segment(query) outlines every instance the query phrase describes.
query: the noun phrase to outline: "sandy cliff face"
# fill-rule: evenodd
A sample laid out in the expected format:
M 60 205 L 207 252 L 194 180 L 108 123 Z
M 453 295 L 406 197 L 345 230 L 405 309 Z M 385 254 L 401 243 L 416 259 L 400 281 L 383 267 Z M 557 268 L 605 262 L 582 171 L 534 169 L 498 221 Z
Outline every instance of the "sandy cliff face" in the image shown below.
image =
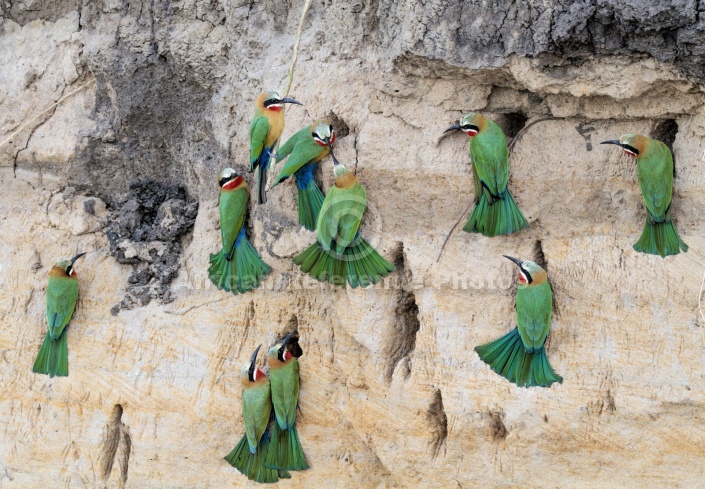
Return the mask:
M 238 297 L 214 289 L 206 278 L 208 255 L 219 247 L 216 174 L 227 165 L 245 172 L 252 99 L 261 88 L 284 87 L 302 1 L 55 2 L 4 2 L 0 28 L 0 142 L 0 205 L 0 487 L 238 487 L 250 484 L 222 459 L 241 436 L 239 369 L 256 345 L 297 326 L 303 347 L 300 434 L 312 469 L 280 484 L 285 487 L 698 487 L 705 465 L 705 336 L 697 299 L 705 263 L 705 183 L 704 4 L 693 1 L 459 2 L 315 1 L 306 21 L 292 95 L 306 105 L 288 110 L 286 136 L 318 117 L 329 116 L 340 132 L 335 155 L 357 173 L 371 200 L 363 233 L 399 268 L 383 285 L 365 290 L 340 290 L 305 279 L 290 260 L 314 238 L 297 225 L 293 182 L 275 188 L 266 206 L 250 206 L 251 241 L 274 270 L 261 289 Z M 514 268 L 501 255 L 544 258 L 557 298 L 548 355 L 565 382 L 550 389 L 518 389 L 490 371 L 472 349 L 514 327 Z M 437 264 L 439 248 L 472 197 L 466 138 L 459 134 L 438 138 L 451 121 L 474 109 L 498 121 L 511 138 L 528 125 L 512 151 L 510 187 L 532 228 L 518 235 L 490 239 L 456 230 Z M 635 253 L 631 247 L 642 231 L 644 211 L 633 162 L 598 142 L 638 131 L 672 143 L 677 168 L 673 215 L 690 252 L 665 259 Z M 91 251 L 78 266 L 81 300 L 69 330 L 70 377 L 50 379 L 30 372 L 44 333 L 44 293 L 48 270 L 57 259 L 78 251 Z M 332 179 L 332 163 L 324 162 L 319 177 L 327 189 Z M 31 120 L 64 95 L 80 89 L 58 106 Z

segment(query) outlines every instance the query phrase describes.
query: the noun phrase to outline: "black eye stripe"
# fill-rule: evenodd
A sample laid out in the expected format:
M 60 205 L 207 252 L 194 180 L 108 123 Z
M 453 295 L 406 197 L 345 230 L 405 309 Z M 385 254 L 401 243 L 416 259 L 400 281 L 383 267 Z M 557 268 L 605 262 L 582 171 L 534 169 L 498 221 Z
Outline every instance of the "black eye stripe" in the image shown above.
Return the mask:
M 623 148 L 628 150 L 638 155 L 639 153 L 639 151 L 631 145 L 625 144 L 624 143 Z
M 313 135 L 314 139 L 315 138 L 321 139 L 321 138 L 318 134 L 314 132 Z

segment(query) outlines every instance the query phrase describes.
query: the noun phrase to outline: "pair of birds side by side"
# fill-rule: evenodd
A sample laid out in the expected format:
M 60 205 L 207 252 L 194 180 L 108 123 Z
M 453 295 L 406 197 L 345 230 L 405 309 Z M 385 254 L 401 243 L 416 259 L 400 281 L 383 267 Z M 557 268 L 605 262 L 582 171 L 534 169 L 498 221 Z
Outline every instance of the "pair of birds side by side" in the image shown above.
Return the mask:
M 298 189 L 299 223 L 308 229 L 317 232 L 317 241 L 294 258 L 294 263 L 317 280 L 340 286 L 363 287 L 376 283 L 396 268 L 381 256 L 358 232 L 367 204 L 366 192 L 357 178 L 335 159 L 331 147 L 335 140 L 335 130 L 326 120 L 319 120 L 297 132 L 280 147 L 275 156 L 274 150 L 285 126 L 283 103 L 301 104 L 294 99 L 282 98 L 275 92 L 262 92 L 256 99 L 254 116 L 250 128 L 250 152 L 251 170 L 259 169 L 258 180 L 258 203 L 266 203 L 266 179 L 272 157 L 276 156 L 277 162 L 287 159 L 281 171 L 272 184 L 272 188 L 293 175 Z M 255 289 L 271 270 L 248 242 L 244 228 L 250 192 L 244 179 L 231 168 L 225 168 L 219 178 L 220 193 L 219 202 L 222 248 L 220 252 L 210 256 L 209 278 L 219 288 L 236 294 Z M 312 176 L 317 164 L 330 154 L 333 159 L 335 184 L 325 197 Z
M 302 353 L 298 344 L 298 334 L 294 332 L 284 337 L 281 341 L 268 350 L 267 363 L 269 367 L 269 377 L 255 364 L 261 345 L 254 351 L 249 362 L 243 366 L 240 376 L 243 389 L 242 396 L 242 406 L 245 434 L 234 448 L 224 459 L 251 480 L 263 483 L 272 483 L 281 478 L 290 478 L 289 471 L 307 470 L 308 466 L 299 438 L 296 426 L 296 414 L 300 385 L 298 356 Z
M 444 133 L 460 130 L 470 137 L 470 151 L 475 198 L 475 206 L 464 228 L 468 232 L 477 232 L 489 237 L 517 232 L 529 227 L 529 223 L 521 213 L 508 189 L 508 148 L 505 135 L 497 124 L 478 113 L 469 113 L 447 129 Z M 664 143 L 641 135 L 627 134 L 616 140 L 605 141 L 601 144 L 614 144 L 622 147 L 625 153 L 636 160 L 638 179 L 647 213 L 645 225 L 641 236 L 634 246 L 636 251 L 663 257 L 687 251 L 688 247 L 679 236 L 671 220 L 669 211 L 671 203 L 674 177 L 674 167 L 671 151 Z

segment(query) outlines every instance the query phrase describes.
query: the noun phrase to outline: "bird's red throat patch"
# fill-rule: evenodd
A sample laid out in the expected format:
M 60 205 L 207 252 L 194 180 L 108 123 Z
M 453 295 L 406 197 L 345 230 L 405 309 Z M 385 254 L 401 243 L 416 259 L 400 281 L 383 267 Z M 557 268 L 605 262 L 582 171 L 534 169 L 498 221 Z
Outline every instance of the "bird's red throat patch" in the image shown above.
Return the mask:
M 283 104 L 274 104 L 268 106 L 267 109 L 270 110 L 277 112 L 281 111 L 283 107 Z
M 243 176 L 239 176 L 234 179 L 224 184 L 222 188 L 225 190 L 231 190 L 236 188 L 240 185 L 241 185 L 244 180 Z
M 468 129 L 463 131 L 470 137 L 473 137 L 477 135 L 478 133 L 479 132 L 473 129 Z
M 528 284 L 528 280 L 525 274 L 520 269 L 519 282 L 521 284 Z

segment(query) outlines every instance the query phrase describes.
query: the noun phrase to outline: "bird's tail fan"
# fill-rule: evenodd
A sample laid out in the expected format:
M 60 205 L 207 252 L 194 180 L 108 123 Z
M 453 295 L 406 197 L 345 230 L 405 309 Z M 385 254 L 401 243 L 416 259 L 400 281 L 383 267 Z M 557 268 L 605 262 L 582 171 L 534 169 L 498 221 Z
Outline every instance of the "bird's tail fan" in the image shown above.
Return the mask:
M 483 191 L 478 202 L 475 206 L 466 224 L 463 229 L 467 232 L 477 232 L 489 237 L 517 232 L 525 228 L 529 228 L 529 223 L 519 209 L 508 189 L 503 196 L 491 202 L 487 191 Z
M 544 346 L 532 353 L 527 352 L 521 339 L 518 329 L 516 328 L 507 334 L 493 341 L 475 348 L 481 359 L 490 366 L 493 371 L 521 387 L 538 386 L 547 387 L 556 382 L 562 383 L 563 378 L 550 367 Z
M 324 250 L 318 242 L 313 244 L 294 258 L 294 263 L 299 266 L 302 271 L 309 274 L 320 281 L 326 281 L 334 285 L 343 286 L 347 283 L 354 289 L 358 286 L 365 287 L 378 282 L 384 277 L 395 270 L 395 266 L 386 260 L 362 237 L 358 236 L 343 252 L 339 254 L 332 250 Z
M 646 222 L 643 231 L 639 240 L 634 244 L 633 248 L 637 251 L 649 254 L 659 255 L 662 257 L 679 254 L 681 250 L 687 253 L 688 247 L 682 240 L 678 234 L 672 221 L 653 222 L 647 214 Z
M 279 471 L 266 466 L 265 463 L 271 445 L 270 441 L 263 441 L 258 447 L 255 453 L 251 453 L 246 434 L 230 453 L 224 457 L 227 462 L 234 467 L 249 479 L 261 483 L 275 483 L 280 477 Z M 289 478 L 289 474 L 284 472 L 284 478 Z
M 68 358 L 67 333 L 65 329 L 57 340 L 52 340 L 50 333 L 47 333 L 33 365 L 33 372 L 48 375 L 51 377 L 58 376 L 68 376 Z
M 279 424 L 276 420 L 273 424 L 272 437 L 267 458 L 265 464 L 269 467 L 286 470 L 306 470 L 308 467 L 304 453 L 299 438 L 297 430 L 295 425 L 290 426 L 287 430 L 282 430 Z
M 209 278 L 218 289 L 223 289 L 234 294 L 243 293 L 258 287 L 261 280 L 269 274 L 271 269 L 261 258 L 244 235 L 244 230 L 236 241 L 232 252 L 224 248 L 218 253 L 210 255 Z

